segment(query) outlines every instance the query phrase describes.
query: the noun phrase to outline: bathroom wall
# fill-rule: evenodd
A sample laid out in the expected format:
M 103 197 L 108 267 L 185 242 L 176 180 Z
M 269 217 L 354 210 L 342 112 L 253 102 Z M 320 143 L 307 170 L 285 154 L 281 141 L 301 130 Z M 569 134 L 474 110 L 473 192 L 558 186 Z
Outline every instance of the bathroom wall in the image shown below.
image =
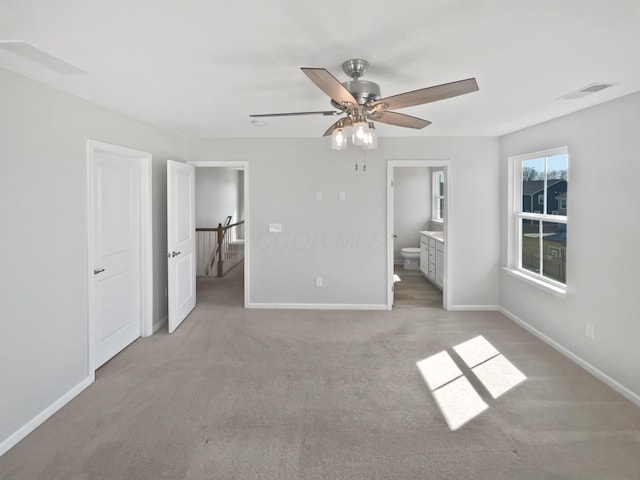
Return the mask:
M 403 260 L 400 253 L 401 249 L 407 247 L 419 247 L 419 231 L 428 229 L 428 225 L 431 214 L 431 167 L 395 167 L 394 172 L 394 232 L 396 236 L 394 243 L 394 263 L 402 263 Z

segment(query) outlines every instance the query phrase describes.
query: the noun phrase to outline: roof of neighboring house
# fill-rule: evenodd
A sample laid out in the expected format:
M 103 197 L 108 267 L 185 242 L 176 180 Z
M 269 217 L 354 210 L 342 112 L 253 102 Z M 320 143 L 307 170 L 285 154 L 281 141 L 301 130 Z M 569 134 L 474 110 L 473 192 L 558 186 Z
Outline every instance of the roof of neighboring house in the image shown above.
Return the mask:
M 564 199 L 565 201 L 567 198 L 567 192 L 565 192 L 555 197 L 555 199 L 562 200 Z
M 544 190 L 544 180 L 535 180 L 531 181 L 523 181 L 522 194 L 525 195 L 531 195 L 535 194 Z M 548 188 L 552 186 L 561 182 L 566 182 L 565 180 L 559 179 L 554 180 L 547 180 L 547 186 Z

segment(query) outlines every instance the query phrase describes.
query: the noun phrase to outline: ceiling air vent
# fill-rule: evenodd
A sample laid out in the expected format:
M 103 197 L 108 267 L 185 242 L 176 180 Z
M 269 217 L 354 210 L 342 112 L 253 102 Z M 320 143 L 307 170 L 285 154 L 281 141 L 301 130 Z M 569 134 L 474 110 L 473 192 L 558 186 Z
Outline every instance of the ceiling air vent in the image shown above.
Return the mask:
M 611 87 L 615 85 L 614 83 L 593 83 L 582 88 L 559 97 L 559 99 L 578 99 L 595 93 L 600 91 Z

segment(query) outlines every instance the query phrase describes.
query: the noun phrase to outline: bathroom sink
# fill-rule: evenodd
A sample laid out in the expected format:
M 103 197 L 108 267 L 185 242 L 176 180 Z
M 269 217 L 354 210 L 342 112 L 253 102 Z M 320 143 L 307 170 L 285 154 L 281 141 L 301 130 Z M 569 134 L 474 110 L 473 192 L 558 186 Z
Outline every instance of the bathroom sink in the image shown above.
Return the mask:
M 444 232 L 440 231 L 421 231 L 420 233 L 424 234 L 439 241 L 444 242 Z

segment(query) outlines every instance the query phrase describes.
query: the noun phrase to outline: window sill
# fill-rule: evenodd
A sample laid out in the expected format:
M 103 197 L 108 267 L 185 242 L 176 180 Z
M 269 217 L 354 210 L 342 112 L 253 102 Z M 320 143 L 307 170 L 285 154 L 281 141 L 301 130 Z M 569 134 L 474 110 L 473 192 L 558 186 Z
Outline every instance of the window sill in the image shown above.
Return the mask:
M 431 218 L 430 221 L 436 223 L 443 224 L 444 222 L 444 220 L 443 219 L 439 219 Z
M 560 287 L 544 281 L 522 272 L 513 268 L 503 267 L 503 270 L 509 275 L 554 295 L 560 298 L 565 298 L 568 294 L 566 287 Z

